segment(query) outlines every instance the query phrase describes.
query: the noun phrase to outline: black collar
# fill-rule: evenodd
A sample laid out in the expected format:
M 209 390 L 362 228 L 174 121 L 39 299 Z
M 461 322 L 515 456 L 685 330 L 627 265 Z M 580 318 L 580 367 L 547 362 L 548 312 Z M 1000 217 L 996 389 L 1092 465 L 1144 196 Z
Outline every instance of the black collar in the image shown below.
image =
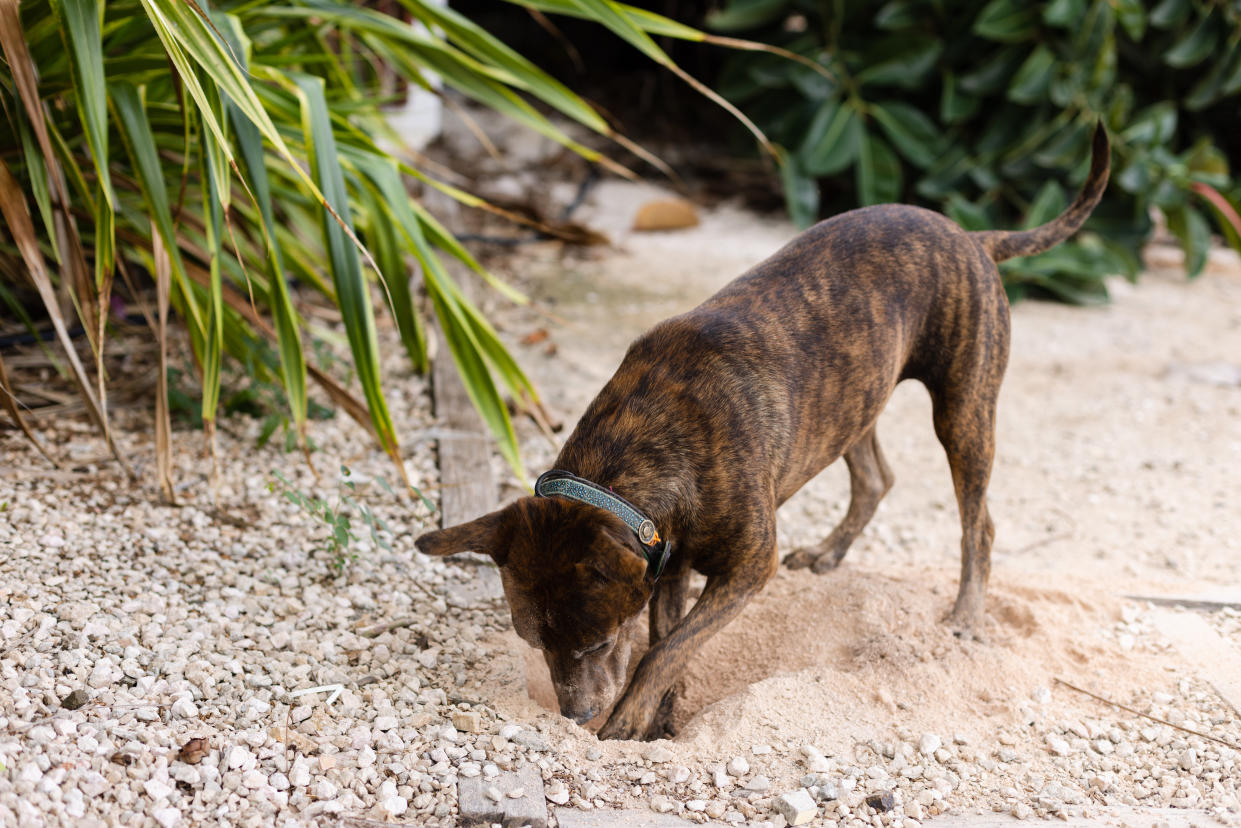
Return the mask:
M 672 543 L 661 538 L 653 522 L 624 498 L 590 481 L 563 470 L 551 470 L 540 475 L 534 487 L 536 496 L 559 495 L 607 510 L 622 520 L 635 534 L 648 564 L 647 577 L 654 581 L 662 575 L 671 552 Z

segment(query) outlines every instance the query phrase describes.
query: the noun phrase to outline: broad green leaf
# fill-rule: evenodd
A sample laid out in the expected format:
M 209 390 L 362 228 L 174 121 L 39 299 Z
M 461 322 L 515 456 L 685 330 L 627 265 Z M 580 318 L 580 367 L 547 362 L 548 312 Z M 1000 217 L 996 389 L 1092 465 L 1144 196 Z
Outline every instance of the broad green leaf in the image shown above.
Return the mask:
M 960 76 L 959 80 L 961 91 L 975 95 L 986 95 L 1006 88 L 1016 70 L 1025 58 L 1027 51 L 1024 47 L 1009 46 L 1000 49 L 981 63 L 977 69 Z
M 973 115 L 977 110 L 980 104 L 980 98 L 962 91 L 956 75 L 950 71 L 946 71 L 943 76 L 942 91 L 939 113 L 940 120 L 946 124 L 954 124 L 962 122 Z
M 1038 13 L 1035 6 L 1022 0 L 990 0 L 975 19 L 972 30 L 976 34 L 987 39 L 1003 42 L 1015 42 L 1027 39 L 1035 29 Z
M 1018 71 L 1008 89 L 1007 95 L 1009 99 L 1020 103 L 1031 104 L 1043 99 L 1050 84 L 1053 70 L 1056 64 L 1055 54 L 1045 45 L 1039 45 L 1030 55 Z
M 1176 208 L 1165 210 L 1169 230 L 1179 240 L 1185 255 L 1185 267 L 1187 276 L 1192 279 L 1200 275 L 1204 269 L 1210 245 L 1210 225 L 1197 208 L 1187 205 Z
M 1086 12 L 1086 6 L 1087 0 L 1053 0 L 1046 5 L 1043 11 L 1042 18 L 1046 24 L 1063 28 L 1071 28 L 1079 25 Z
M 861 120 L 850 103 L 829 99 L 820 105 L 807 131 L 804 142 L 797 153 L 798 167 L 809 176 L 830 176 L 850 165 L 856 157 L 863 132 Z
M 951 193 L 948 198 L 945 205 L 945 213 L 967 231 L 992 230 L 992 221 L 983 208 L 956 193 Z
M 819 204 L 819 192 L 817 183 L 814 178 L 800 169 L 796 157 L 782 152 L 780 171 L 788 211 L 795 224 L 801 229 L 808 227 L 817 219 Z
M 1180 38 L 1164 55 L 1164 62 L 1176 68 L 1186 68 L 1196 65 L 1214 53 L 1218 40 L 1220 25 L 1213 14 L 1208 13 L 1202 16 L 1195 27 Z
M 877 42 L 870 60 L 866 61 L 866 68 L 855 75 L 857 82 L 864 85 L 887 86 L 909 89 L 915 89 L 921 86 L 925 77 L 935 66 L 943 50 L 943 44 L 935 39 L 921 36 L 913 37 L 898 35 Z
M 874 20 L 874 25 L 881 30 L 900 30 L 914 27 L 920 24 L 924 19 L 922 5 L 918 0 L 890 0 L 877 11 Z
M 1057 182 L 1049 180 L 1041 188 L 1027 211 L 1022 225 L 1023 229 L 1029 229 L 1049 222 L 1061 213 L 1067 205 L 1067 200 L 1063 189 Z
M 1188 17 L 1192 9 L 1192 0 L 1162 0 L 1150 13 L 1148 19 L 1152 26 L 1159 29 L 1171 29 L 1180 26 Z
M 1135 42 L 1141 41 L 1146 30 L 1147 17 L 1146 8 L 1143 0 L 1116 0 L 1115 6 L 1117 18 L 1131 40 Z
M 921 111 L 907 103 L 893 101 L 874 105 L 871 111 L 882 130 L 898 152 L 915 166 L 925 169 L 933 164 L 941 152 L 942 137 L 934 123 Z
M 1176 131 L 1178 117 L 1177 108 L 1172 101 L 1165 101 L 1150 106 L 1135 115 L 1121 135 L 1122 139 L 1127 142 L 1140 145 L 1158 145 L 1166 143 Z
M 861 205 L 870 205 L 897 201 L 901 193 L 902 181 L 902 170 L 900 161 L 888 145 L 877 134 L 871 133 L 866 135 L 861 144 L 856 173 L 856 184 Z

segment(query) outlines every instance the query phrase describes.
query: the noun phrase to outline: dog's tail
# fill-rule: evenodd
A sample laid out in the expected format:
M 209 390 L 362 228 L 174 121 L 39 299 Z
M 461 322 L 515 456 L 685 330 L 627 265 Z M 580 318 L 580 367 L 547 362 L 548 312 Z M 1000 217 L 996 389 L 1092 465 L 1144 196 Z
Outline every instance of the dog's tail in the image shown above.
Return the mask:
M 1067 239 L 1082 226 L 1100 200 L 1108 181 L 1110 162 L 1110 149 L 1109 140 L 1103 125 L 1100 121 L 1093 135 L 1091 166 L 1086 183 L 1074 203 L 1058 217 L 1050 222 L 1028 231 L 984 231 L 971 234 L 984 248 L 994 261 L 998 262 L 1015 257 L 1033 255 L 1049 249 Z

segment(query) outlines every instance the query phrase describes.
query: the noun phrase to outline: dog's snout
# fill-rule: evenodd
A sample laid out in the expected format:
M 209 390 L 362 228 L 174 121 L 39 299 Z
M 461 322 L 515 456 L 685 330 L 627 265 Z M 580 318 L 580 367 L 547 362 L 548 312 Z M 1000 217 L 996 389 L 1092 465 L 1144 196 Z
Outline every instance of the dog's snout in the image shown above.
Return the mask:
M 598 713 L 598 708 L 591 708 L 584 710 L 567 712 L 565 715 L 579 725 L 583 725 L 595 717 Z

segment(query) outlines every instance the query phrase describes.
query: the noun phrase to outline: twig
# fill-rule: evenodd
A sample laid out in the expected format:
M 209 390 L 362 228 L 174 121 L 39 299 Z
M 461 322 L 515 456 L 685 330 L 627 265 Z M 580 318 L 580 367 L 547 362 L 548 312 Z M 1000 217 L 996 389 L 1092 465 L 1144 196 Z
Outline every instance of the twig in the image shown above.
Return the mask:
M 414 623 L 418 620 L 418 616 L 404 616 L 391 621 L 378 623 L 370 626 L 360 628 L 356 630 L 356 634 L 363 637 L 374 638 L 384 633 L 403 626 L 408 626 Z
M 1058 677 L 1054 677 L 1054 681 L 1072 690 L 1135 715 L 1192 735 L 1221 744 L 1234 750 L 1241 751 L 1241 746 L 1220 738 L 1196 731 L 1144 713 L 1076 686 Z

